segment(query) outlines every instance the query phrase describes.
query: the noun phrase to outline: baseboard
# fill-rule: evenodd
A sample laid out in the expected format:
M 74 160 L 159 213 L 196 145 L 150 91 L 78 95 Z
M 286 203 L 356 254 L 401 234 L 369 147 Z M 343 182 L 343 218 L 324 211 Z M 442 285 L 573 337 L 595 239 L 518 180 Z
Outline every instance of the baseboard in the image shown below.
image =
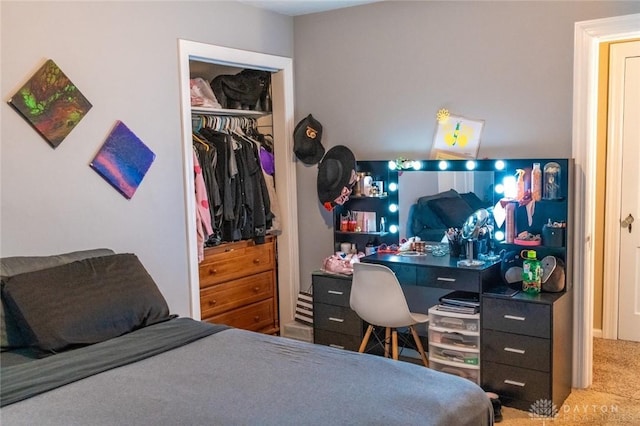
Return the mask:
M 593 329 L 592 332 L 592 336 L 596 338 L 602 338 L 603 334 L 602 329 Z

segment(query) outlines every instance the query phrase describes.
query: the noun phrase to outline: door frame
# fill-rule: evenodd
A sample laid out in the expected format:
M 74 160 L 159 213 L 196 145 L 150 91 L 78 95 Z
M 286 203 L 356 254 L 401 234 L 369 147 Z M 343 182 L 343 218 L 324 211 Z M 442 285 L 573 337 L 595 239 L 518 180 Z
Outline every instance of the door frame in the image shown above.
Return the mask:
M 624 40 L 640 37 L 640 13 L 616 17 L 576 22 L 574 30 L 573 130 L 572 135 L 572 151 L 575 162 L 575 231 L 574 242 L 575 287 L 573 357 L 573 387 L 584 388 L 590 386 L 592 379 L 593 355 L 593 314 L 594 292 L 593 269 L 594 260 L 592 243 L 595 233 L 595 212 L 597 136 L 599 43 Z
M 193 318 L 201 320 L 198 254 L 197 247 L 195 202 L 190 194 L 194 194 L 192 140 L 192 123 L 191 116 L 189 59 L 243 68 L 261 69 L 272 72 L 271 81 L 275 168 L 278 172 L 275 184 L 280 206 L 282 231 L 277 238 L 277 264 L 279 320 L 281 326 L 294 320 L 295 304 L 298 292 L 299 266 L 297 200 L 295 159 L 293 153 L 294 109 L 293 72 L 292 58 L 265 54 L 179 39 L 178 44 L 181 105 L 185 203 L 188 265 L 188 277 L 190 293 L 190 313 Z

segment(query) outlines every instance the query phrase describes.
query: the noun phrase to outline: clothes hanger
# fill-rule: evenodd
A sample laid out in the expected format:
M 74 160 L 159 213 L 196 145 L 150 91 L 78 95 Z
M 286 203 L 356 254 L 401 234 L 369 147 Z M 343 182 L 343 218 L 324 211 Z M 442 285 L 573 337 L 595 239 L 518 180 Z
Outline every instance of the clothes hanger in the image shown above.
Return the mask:
M 192 140 L 203 145 L 204 146 L 206 151 L 208 152 L 210 148 L 210 146 L 198 136 L 196 134 L 192 133 Z

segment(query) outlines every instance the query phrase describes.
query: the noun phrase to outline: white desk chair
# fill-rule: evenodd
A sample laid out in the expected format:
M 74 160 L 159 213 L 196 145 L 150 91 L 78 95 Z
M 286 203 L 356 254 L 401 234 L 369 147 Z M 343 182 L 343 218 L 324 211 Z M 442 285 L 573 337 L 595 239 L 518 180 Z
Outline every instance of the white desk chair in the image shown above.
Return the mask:
M 383 264 L 355 263 L 354 267 L 350 299 L 350 306 L 360 318 L 369 324 L 358 352 L 364 352 L 374 327 L 385 327 L 385 357 L 389 357 L 389 344 L 391 340 L 393 359 L 398 360 L 398 345 L 397 328 L 408 327 L 415 341 L 416 347 L 422 359 L 424 365 L 428 367 L 428 362 L 422 345 L 414 326 L 428 322 L 428 315 L 410 312 L 403 292 L 399 282 L 394 272 Z

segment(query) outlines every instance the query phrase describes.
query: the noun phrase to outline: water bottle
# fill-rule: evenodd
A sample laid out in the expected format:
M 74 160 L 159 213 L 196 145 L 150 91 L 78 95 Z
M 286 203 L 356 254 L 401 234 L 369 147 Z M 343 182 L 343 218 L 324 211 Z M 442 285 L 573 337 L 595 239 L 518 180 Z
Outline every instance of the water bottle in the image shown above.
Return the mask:
M 522 285 L 523 291 L 533 294 L 540 293 L 541 289 L 541 284 L 542 268 L 541 263 L 536 256 L 536 251 L 532 250 L 521 250 L 521 256 L 523 259 Z

